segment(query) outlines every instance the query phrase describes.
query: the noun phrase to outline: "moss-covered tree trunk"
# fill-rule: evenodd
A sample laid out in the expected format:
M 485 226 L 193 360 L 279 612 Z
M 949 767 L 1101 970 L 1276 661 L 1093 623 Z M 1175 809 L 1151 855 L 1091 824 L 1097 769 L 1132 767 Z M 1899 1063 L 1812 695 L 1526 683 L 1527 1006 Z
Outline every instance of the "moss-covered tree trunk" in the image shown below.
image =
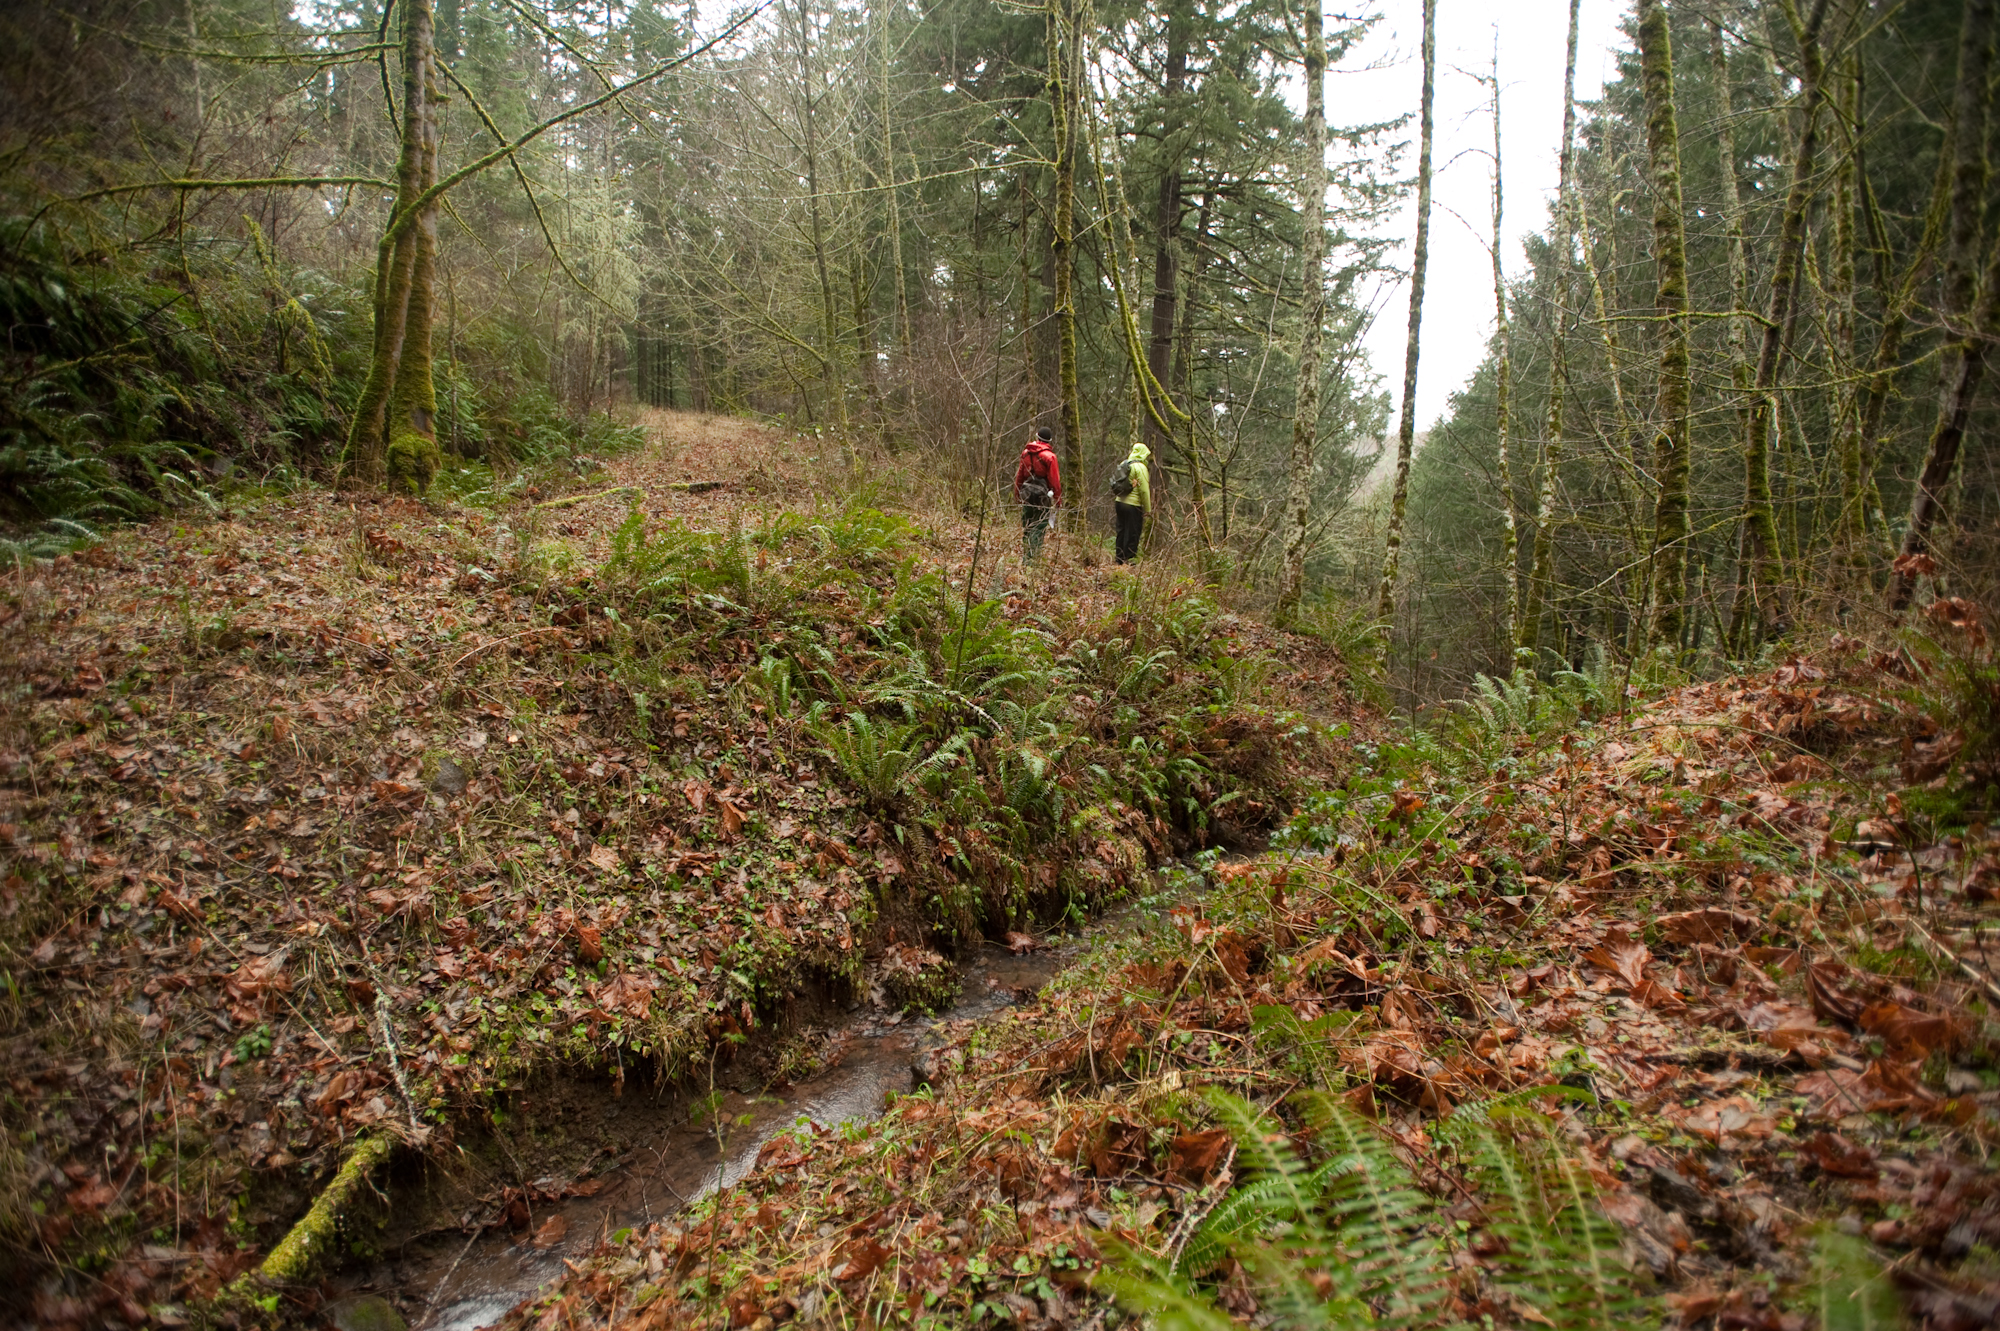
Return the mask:
M 1281 625 L 1296 618 L 1303 588 L 1311 482 L 1315 459 L 1320 397 L 1321 355 L 1327 306 L 1325 271 L 1326 238 L 1325 203 L 1330 174 L 1326 164 L 1327 135 L 1324 90 L 1327 56 L 1323 30 L 1322 0 L 1305 0 L 1303 62 L 1306 86 L 1305 134 L 1298 169 L 1302 242 L 1302 289 L 1295 406 L 1283 523 L 1282 581 L 1275 616 Z
M 400 39 L 404 78 L 397 197 L 379 249 L 373 305 L 374 325 L 369 371 L 352 419 L 342 470 L 344 478 L 363 485 L 388 485 L 423 491 L 439 466 L 435 435 L 436 405 L 431 352 L 436 263 L 436 202 L 418 203 L 436 182 L 438 148 L 432 0 L 403 0 Z M 410 210 L 422 206 L 412 225 L 399 226 Z
M 1677 645 L 1685 622 L 1686 549 L 1689 535 L 1689 418 L 1691 390 L 1686 249 L 1671 40 L 1662 0 L 1640 0 L 1638 31 L 1654 211 L 1653 220 L 1657 282 L 1655 304 L 1661 322 L 1654 455 L 1656 492 L 1651 559 L 1649 643 Z
M 1403 391 L 1398 430 L 1398 449 L 1386 538 L 1385 558 L 1379 587 L 1377 617 L 1386 624 L 1393 620 L 1395 591 L 1406 517 L 1409 476 L 1414 443 L 1417 381 L 1420 355 L 1420 331 L 1431 207 L 1436 57 L 1436 0 L 1423 0 L 1422 83 L 1417 191 L 1417 213 L 1413 252 Z
M 1575 223 L 1571 196 L 1575 130 L 1575 81 L 1581 0 L 1570 0 L 1557 204 L 1558 274 L 1552 287 L 1559 295 L 1549 315 L 1550 353 L 1548 401 L 1540 466 L 1541 482 L 1534 523 L 1529 580 L 1515 644 L 1532 652 L 1539 648 L 1541 622 L 1553 582 L 1553 522 L 1563 443 L 1565 394 L 1568 384 L 1564 303 L 1569 295 Z
M 1737 578 L 1727 642 L 1738 656 L 1750 655 L 1782 616 L 1783 588 L 1769 466 L 1771 436 L 1775 433 L 1777 388 L 1801 279 L 1808 217 L 1814 190 L 1824 82 L 1824 59 L 1819 45 L 1828 0 L 1816 0 L 1809 19 L 1800 24 L 1793 0 L 1783 0 L 1783 11 L 1791 24 L 1800 55 L 1801 129 L 1782 215 L 1766 315 L 1744 427 L 1742 446 L 1745 481 Z
M 1986 123 L 1992 94 L 1990 72 L 1998 0 L 1966 0 L 1962 19 L 1958 79 L 1954 102 L 1952 181 L 1949 224 L 1938 311 L 1945 334 L 1937 414 L 1912 498 L 1909 519 L 1889 590 L 1889 609 L 1898 615 L 1908 607 L 1932 549 L 1932 535 L 1957 463 L 1973 401 L 1984 373 L 1985 340 L 1994 334 L 2000 301 L 2000 244 L 1993 245 L 1984 297 L 1979 300 L 1979 251 L 1989 175 Z

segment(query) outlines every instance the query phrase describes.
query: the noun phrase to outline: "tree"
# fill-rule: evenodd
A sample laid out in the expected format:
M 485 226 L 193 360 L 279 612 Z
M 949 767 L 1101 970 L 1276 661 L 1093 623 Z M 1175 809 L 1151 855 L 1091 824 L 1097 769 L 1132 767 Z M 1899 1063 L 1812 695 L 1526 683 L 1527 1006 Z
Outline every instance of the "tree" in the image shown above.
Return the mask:
M 1568 384 L 1565 326 L 1574 244 L 1574 208 L 1571 196 L 1575 133 L 1575 73 L 1578 41 L 1580 0 L 1570 0 L 1556 215 L 1556 251 L 1558 270 L 1548 314 L 1550 331 L 1549 382 L 1540 466 L 1541 485 L 1536 508 L 1526 604 L 1519 622 L 1516 645 L 1533 651 L 1540 646 L 1541 623 L 1553 576 L 1556 488 L 1563 455 L 1564 397 Z
M 1809 208 L 1814 187 L 1826 61 L 1819 45 L 1829 0 L 1816 0 L 1809 18 L 1801 23 L 1793 0 L 1782 0 L 1782 8 L 1800 52 L 1801 126 L 1782 218 L 1769 298 L 1750 399 L 1741 416 L 1744 421 L 1743 453 L 1745 478 L 1742 511 L 1742 540 L 1728 642 L 1739 655 L 1748 655 L 1762 638 L 1766 599 L 1779 592 L 1778 543 L 1769 472 L 1770 440 L 1777 412 L 1776 394 L 1786 342 L 1798 298 Z
M 1657 490 L 1652 555 L 1650 643 L 1677 645 L 1684 625 L 1686 549 L 1690 528 L 1688 511 L 1690 374 L 1686 240 L 1682 206 L 1680 149 L 1674 97 L 1671 39 L 1662 0 L 1639 0 L 1638 24 L 1652 193 L 1657 280 L 1655 304 L 1661 324 L 1654 457 Z
M 1329 184 L 1324 97 L 1326 58 L 1321 0 L 1305 0 L 1303 67 L 1306 85 L 1305 141 L 1297 168 L 1299 207 L 1302 224 L 1302 294 L 1289 476 L 1283 519 L 1283 558 L 1277 616 L 1281 624 L 1295 617 L 1303 590 L 1310 490 L 1317 439 L 1322 346 L 1327 308 L 1325 269 L 1326 236 L 1325 201 Z
M 1993 243 L 1979 311 L 1973 309 L 1980 284 L 1978 254 L 1989 172 L 1986 125 L 1992 94 L 1990 75 L 1997 0 L 1964 0 L 1953 123 L 1953 155 L 1948 238 L 1943 275 L 1940 313 L 1947 337 L 1935 419 L 1911 501 L 1909 519 L 1888 597 L 1892 614 L 1905 611 L 1927 564 L 1932 562 L 1932 534 L 1957 464 L 1972 406 L 1984 369 L 1987 342 L 2000 330 L 2000 243 Z
M 1406 518 L 1411 460 L 1414 445 L 1417 377 L 1420 357 L 1420 333 L 1425 271 L 1427 260 L 1434 130 L 1435 48 L 1436 0 L 1424 0 L 1422 47 L 1423 78 L 1420 105 L 1420 142 L 1417 179 L 1417 214 L 1413 250 L 1402 403 L 1398 427 L 1397 456 L 1383 565 L 1377 601 L 1377 618 L 1386 623 L 1393 619 L 1395 590 Z

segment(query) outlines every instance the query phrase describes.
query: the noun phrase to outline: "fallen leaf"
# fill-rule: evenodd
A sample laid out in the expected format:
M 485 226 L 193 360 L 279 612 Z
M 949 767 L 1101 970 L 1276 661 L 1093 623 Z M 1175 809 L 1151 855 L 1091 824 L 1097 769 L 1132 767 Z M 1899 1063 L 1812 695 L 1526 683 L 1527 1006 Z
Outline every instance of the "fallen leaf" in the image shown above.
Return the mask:
M 533 1246 L 538 1249 L 546 1250 L 561 1242 L 565 1236 L 568 1228 L 568 1220 L 563 1216 L 558 1214 L 551 1216 L 536 1229 L 532 1239 Z
M 864 1236 L 847 1245 L 843 1251 L 844 1263 L 832 1274 L 837 1281 L 850 1281 L 865 1278 L 881 1268 L 893 1254 L 890 1249 L 884 1246 L 871 1237 Z
M 589 853 L 588 859 L 592 865 L 603 872 L 610 873 L 618 870 L 620 862 L 617 852 L 607 845 L 597 844 Z
M 1964 1031 L 1960 1025 L 1947 1017 L 1924 1013 L 1892 1000 L 1885 999 L 1870 1005 L 1859 1013 L 1857 1023 L 1865 1032 L 1882 1038 L 1890 1053 L 1899 1058 L 1921 1058 L 1938 1049 L 1953 1049 L 1963 1042 Z
M 1185 1133 L 1175 1137 L 1170 1146 L 1167 1176 L 1172 1181 L 1193 1184 L 1206 1184 L 1214 1174 L 1230 1138 L 1225 1130 L 1213 1129 L 1196 1133 Z
M 1802 1144 L 1802 1149 L 1824 1173 L 1841 1177 L 1873 1180 L 1879 1172 L 1875 1163 L 1875 1153 L 1870 1147 L 1853 1143 L 1836 1133 L 1821 1132 Z
M 725 836 L 733 838 L 740 835 L 748 820 L 746 812 L 728 798 L 718 798 L 717 802 Z
M 1749 913 L 1721 907 L 1709 907 L 1660 916 L 1657 923 L 1668 941 L 1683 944 L 1724 944 L 1754 935 L 1761 927 L 1761 920 Z
M 1635 940 L 1613 940 L 1588 952 L 1584 958 L 1588 964 L 1608 973 L 1621 981 L 1628 990 L 1638 985 L 1644 977 L 1644 968 L 1651 955 L 1649 949 L 1642 943 Z

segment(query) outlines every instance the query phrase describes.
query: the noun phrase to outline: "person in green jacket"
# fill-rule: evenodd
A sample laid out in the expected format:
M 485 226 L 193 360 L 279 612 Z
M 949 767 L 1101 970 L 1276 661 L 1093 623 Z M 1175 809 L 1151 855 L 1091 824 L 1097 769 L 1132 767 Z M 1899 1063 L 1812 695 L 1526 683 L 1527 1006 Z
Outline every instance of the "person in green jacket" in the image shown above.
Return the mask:
M 1137 557 L 1145 527 L 1150 518 L 1151 500 L 1148 466 L 1151 450 L 1143 443 L 1134 443 L 1112 484 L 1116 528 L 1116 563 L 1129 563 Z

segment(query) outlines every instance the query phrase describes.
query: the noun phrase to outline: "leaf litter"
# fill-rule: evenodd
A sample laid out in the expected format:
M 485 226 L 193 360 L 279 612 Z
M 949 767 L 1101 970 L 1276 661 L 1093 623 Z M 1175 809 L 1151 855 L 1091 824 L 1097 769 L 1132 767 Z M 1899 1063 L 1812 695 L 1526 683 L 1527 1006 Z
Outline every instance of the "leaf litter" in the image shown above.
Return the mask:
M 20 1273 L 9 1295 L 39 1327 L 181 1324 L 263 1257 L 360 1133 L 384 1133 L 433 1158 L 473 1132 L 530 1077 L 597 1076 L 612 1095 L 635 1070 L 671 1082 L 714 1058 L 756 1066 L 803 996 L 861 990 L 885 947 L 960 947 L 988 921 L 1018 949 L 1041 911 L 1097 907 L 1165 857 L 1217 834 L 1272 826 L 1330 752 L 1284 712 L 1212 699 L 1207 660 L 1275 655 L 1280 639 L 1171 585 L 1109 587 L 1087 558 L 1056 556 L 1042 576 L 1060 612 L 1034 619 L 1061 680 L 1126 667 L 1127 717 L 1077 683 L 1044 704 L 1063 741 L 1052 754 L 998 735 L 953 760 L 989 807 L 1026 790 L 1060 818 L 1026 861 L 971 817 L 902 826 L 903 796 L 870 802 L 800 709 L 758 683 L 759 653 L 782 643 L 820 663 L 817 689 L 873 710 L 992 706 L 996 688 L 891 688 L 898 641 L 941 658 L 940 607 L 957 605 L 979 536 L 953 515 L 931 535 L 879 514 L 843 473 L 773 432 L 713 418 L 654 413 L 658 447 L 614 465 L 624 492 L 540 511 L 541 494 L 487 508 L 305 492 L 255 495 L 220 519 L 153 523 L 20 575 L 8 589 L 7 706 L 0 720 L 0 935 L 8 954 L 4 1229 Z M 1274 671 L 1263 696 L 1281 708 L 1340 713 L 1338 659 L 1312 647 Z M 986 535 L 980 568 L 1007 623 L 1038 615 Z M 681 581 L 641 584 L 618 554 L 625 540 L 683 553 Z M 1134 759 L 1111 748 L 1122 732 L 1179 716 L 1167 742 Z M 472 1225 L 498 1224 L 529 1181 L 516 1178 Z M 287 1291 L 281 1314 L 310 1317 L 316 1293 Z M 1092 796 L 1092 763 L 1128 796 Z M 1174 646 L 1141 641 L 1168 621 Z
M 1924 940 L 1949 935 L 1976 959 L 1993 924 L 1991 868 L 2000 838 L 1979 823 L 1938 835 L 1892 789 L 1912 718 L 1882 662 L 1838 641 L 1758 675 L 1652 691 L 1564 731 L 1486 747 L 1475 764 L 1437 744 L 1363 744 L 1338 796 L 1303 810 L 1271 853 L 1174 874 L 1126 929 L 1018 1010 L 949 1032 L 917 1088 L 871 1124 L 801 1127 L 766 1144 L 755 1172 L 678 1220 L 607 1237 L 597 1256 L 508 1318 L 507 1327 L 1106 1326 L 1124 1316 L 1097 1279 L 1120 1252 L 1170 1264 L 1234 1182 L 1237 1141 L 1204 1091 L 1224 1087 L 1263 1109 L 1265 1124 L 1314 1149 L 1300 1106 L 1315 1089 L 1366 1115 L 1426 1189 L 1457 1217 L 1442 1321 L 1550 1324 L 1502 1279 L 1509 1242 L 1486 1224 L 1475 1179 L 1441 1130 L 1461 1105 L 1525 1105 L 1587 1177 L 1593 1207 L 1616 1225 L 1618 1262 L 1655 1301 L 1650 1323 L 1781 1330 L 1818 1326 L 1824 1300 L 1886 1280 L 1915 1326 L 1968 1329 L 2000 1319 L 2000 1202 L 1988 1158 L 2000 1127 L 1989 970 L 1946 962 Z M 1263 1325 L 1259 1286 L 1244 1266 L 1188 1272 L 1235 1321 Z

